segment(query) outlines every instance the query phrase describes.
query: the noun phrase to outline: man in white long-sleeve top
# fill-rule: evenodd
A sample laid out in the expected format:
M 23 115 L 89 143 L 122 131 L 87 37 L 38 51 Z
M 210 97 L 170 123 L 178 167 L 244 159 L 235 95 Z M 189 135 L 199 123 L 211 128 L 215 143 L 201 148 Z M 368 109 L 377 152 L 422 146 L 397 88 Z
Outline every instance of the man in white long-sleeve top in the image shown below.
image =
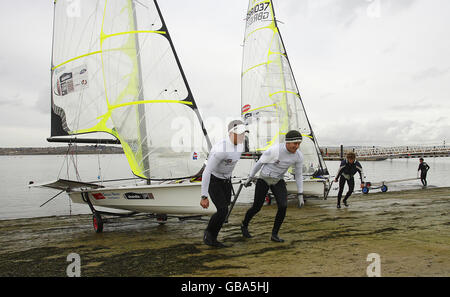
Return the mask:
M 265 151 L 259 160 L 252 169 L 249 177 L 244 186 L 249 186 L 258 171 L 261 170 L 260 175 L 256 182 L 255 193 L 253 205 L 247 212 L 241 226 L 241 230 L 244 237 L 251 238 L 248 228 L 250 221 L 260 210 L 264 203 L 269 187 L 276 198 L 278 208 L 273 227 L 272 232 L 271 240 L 277 242 L 285 241 L 277 236 L 285 217 L 287 206 L 287 193 L 286 184 L 284 180 L 284 176 L 290 166 L 295 166 L 295 179 L 297 184 L 298 190 L 299 207 L 303 206 L 304 202 L 303 197 L 303 178 L 302 174 L 303 160 L 303 156 L 299 149 L 300 144 L 302 140 L 302 136 L 300 132 L 293 130 L 286 133 L 285 142 L 274 145 L 269 149 Z
M 209 207 L 209 196 L 218 210 L 212 215 L 205 231 L 203 240 L 206 245 L 217 247 L 227 247 L 216 239 L 218 234 L 226 218 L 228 211 L 228 207 L 231 201 L 231 190 L 232 192 L 231 176 L 236 164 L 239 160 L 244 149 L 243 143 L 244 139 L 244 135 L 246 128 L 242 121 L 238 120 L 231 122 L 228 127 L 229 136 L 214 145 L 209 154 L 206 167 L 202 175 L 201 196 L 201 200 L 200 204 L 204 209 Z

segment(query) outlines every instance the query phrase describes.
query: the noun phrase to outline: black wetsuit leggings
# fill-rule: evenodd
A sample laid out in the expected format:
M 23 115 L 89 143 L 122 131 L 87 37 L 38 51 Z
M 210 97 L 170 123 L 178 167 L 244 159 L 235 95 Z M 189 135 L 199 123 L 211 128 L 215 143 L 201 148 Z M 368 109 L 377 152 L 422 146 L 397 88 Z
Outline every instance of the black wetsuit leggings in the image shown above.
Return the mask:
M 420 178 L 423 185 L 423 186 L 427 186 L 427 182 L 426 179 L 427 175 L 427 171 L 423 171 L 421 172 L 421 176 Z
M 338 194 L 337 199 L 338 204 L 340 204 L 345 184 L 347 182 L 349 188 L 348 191 L 345 196 L 344 201 L 345 202 L 351 195 L 354 189 L 355 181 L 354 183 L 354 178 L 352 177 L 348 180 L 343 176 L 341 176 L 339 180 L 339 190 Z
M 230 179 L 222 179 L 218 178 L 211 174 L 209 189 L 209 194 L 212 201 L 217 208 L 217 212 L 211 216 L 206 231 L 208 231 L 213 238 L 217 238 L 219 232 L 225 220 L 228 213 L 228 207 L 231 201 L 232 185 Z
M 286 214 L 287 204 L 287 193 L 286 184 L 284 180 L 280 180 L 277 184 L 270 186 L 262 179 L 258 179 L 256 183 L 254 200 L 253 205 L 247 212 L 244 219 L 243 223 L 244 227 L 249 225 L 251 219 L 259 212 L 263 205 L 267 194 L 269 189 L 270 188 L 276 199 L 278 208 L 273 227 L 272 234 L 277 234 L 284 220 Z

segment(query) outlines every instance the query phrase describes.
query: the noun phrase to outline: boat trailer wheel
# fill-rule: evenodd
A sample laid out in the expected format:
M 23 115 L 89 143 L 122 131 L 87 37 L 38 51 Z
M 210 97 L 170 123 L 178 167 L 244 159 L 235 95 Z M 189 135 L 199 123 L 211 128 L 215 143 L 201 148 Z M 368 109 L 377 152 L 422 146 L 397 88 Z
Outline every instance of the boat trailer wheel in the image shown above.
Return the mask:
M 156 218 L 159 225 L 162 225 L 166 223 L 168 219 L 168 216 L 165 214 L 158 214 Z
M 93 226 L 96 233 L 101 233 L 103 230 L 103 219 L 102 219 L 100 214 L 96 213 L 94 213 L 93 216 Z
M 388 187 L 385 185 L 384 184 L 381 188 L 381 190 L 383 193 L 388 191 Z
M 369 192 L 369 188 L 367 187 L 363 187 L 362 192 L 364 194 L 368 194 Z

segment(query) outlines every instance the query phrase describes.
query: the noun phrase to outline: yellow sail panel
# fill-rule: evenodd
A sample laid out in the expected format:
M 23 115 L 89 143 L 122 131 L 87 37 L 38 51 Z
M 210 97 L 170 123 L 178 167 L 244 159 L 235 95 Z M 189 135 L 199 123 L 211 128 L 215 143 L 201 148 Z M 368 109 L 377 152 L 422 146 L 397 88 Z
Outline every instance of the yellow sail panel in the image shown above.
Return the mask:
M 111 110 L 111 118 L 117 132 L 120 137 L 131 168 L 136 175 L 146 178 L 172 178 L 192 176 L 199 171 L 203 164 L 201 160 L 206 158 L 207 148 L 203 140 L 204 136 L 196 115 L 192 96 L 183 75 L 164 22 L 155 3 L 151 1 L 116 0 L 106 2 L 101 38 L 103 69 L 105 76 L 106 99 Z M 106 50 L 122 47 L 122 52 Z M 182 126 L 186 133 L 179 133 Z
M 69 18 L 65 13 L 69 7 L 68 1 L 58 1 L 55 5 L 55 22 L 54 45 L 52 66 L 54 93 L 53 97 L 54 117 L 59 119 L 60 133 L 70 135 L 97 132 L 109 133 L 120 140 L 133 173 L 141 178 L 156 178 L 160 179 L 192 176 L 200 170 L 206 157 L 208 147 L 200 117 L 194 100 L 186 81 L 156 1 L 150 0 L 133 1 L 129 0 L 80 0 L 79 14 Z
M 266 150 L 275 144 L 284 141 L 286 133 L 290 130 L 298 130 L 304 136 L 301 146 L 301 150 L 304 156 L 305 164 L 304 173 L 313 175 L 319 172 L 324 172 L 324 164 L 305 111 L 303 105 L 280 33 L 275 16 L 273 1 L 269 0 L 249 0 L 245 29 L 241 81 L 241 93 L 242 115 L 249 131 L 249 147 L 251 151 L 261 152 Z
M 248 124 L 250 145 L 251 149 L 257 151 L 264 151 L 278 141 L 282 141 L 289 128 L 288 119 L 289 115 L 286 95 L 287 89 L 282 60 L 286 58 L 279 38 L 278 31 L 275 21 L 271 1 L 256 1 L 250 0 L 246 21 L 242 79 L 242 106 L 249 105 L 249 110 L 242 113 Z

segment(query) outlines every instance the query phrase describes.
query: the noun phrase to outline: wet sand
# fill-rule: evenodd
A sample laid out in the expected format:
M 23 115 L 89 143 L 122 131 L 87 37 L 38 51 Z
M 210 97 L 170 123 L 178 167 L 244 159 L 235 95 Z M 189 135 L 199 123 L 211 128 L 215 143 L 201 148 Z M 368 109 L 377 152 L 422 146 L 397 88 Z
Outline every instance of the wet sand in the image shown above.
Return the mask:
M 368 253 L 378 253 L 381 258 L 381 276 L 450 276 L 450 188 L 434 188 L 432 189 L 381 193 L 357 194 L 350 197 L 350 208 L 336 209 L 335 197 L 325 201 L 308 200 L 304 208 L 298 209 L 294 203 L 290 205 L 279 235 L 287 242 L 275 243 L 270 241 L 270 234 L 276 210 L 276 205 L 265 206 L 253 220 L 249 228 L 254 238 L 245 240 L 241 235 L 239 225 L 249 205 L 237 205 L 233 211 L 229 223 L 225 225 L 218 238 L 233 247 L 223 249 L 215 249 L 202 244 L 202 235 L 208 221 L 180 221 L 174 218 L 168 220 L 166 224 L 160 225 L 153 220 L 142 217 L 113 220 L 105 225 L 104 232 L 98 235 L 93 231 L 90 215 L 10 220 L 0 221 L 0 276 L 66 276 L 67 256 L 72 252 L 81 256 L 81 276 L 299 276 L 366 276 Z

